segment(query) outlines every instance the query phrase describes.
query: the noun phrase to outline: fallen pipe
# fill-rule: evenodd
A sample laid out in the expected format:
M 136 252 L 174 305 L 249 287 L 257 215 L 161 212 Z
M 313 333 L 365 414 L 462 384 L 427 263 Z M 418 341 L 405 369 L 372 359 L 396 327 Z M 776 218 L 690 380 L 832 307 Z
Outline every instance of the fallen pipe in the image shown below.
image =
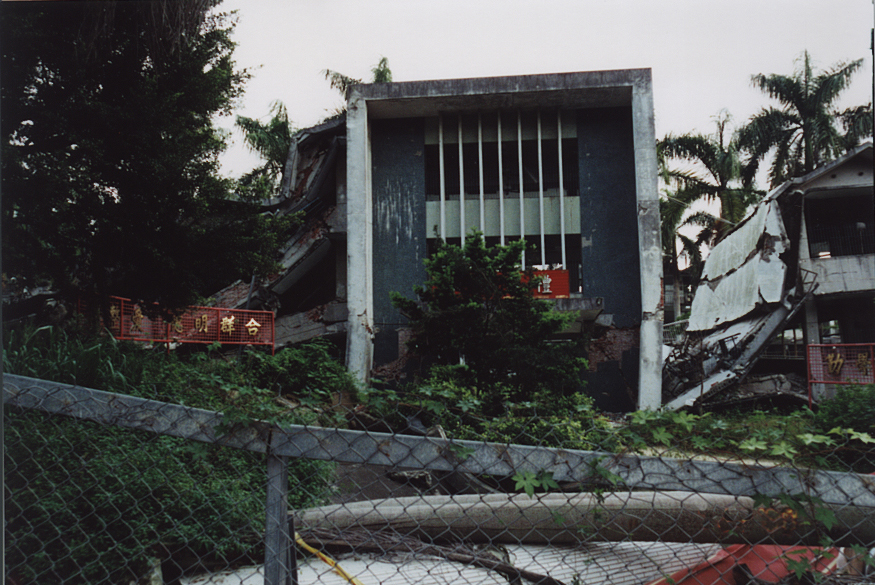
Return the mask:
M 819 545 L 824 536 L 831 537 L 835 546 L 861 545 L 871 547 L 875 542 L 875 509 L 850 506 L 828 506 L 837 521 L 829 528 L 815 523 L 787 508 L 763 508 L 755 506 L 753 498 L 674 491 L 616 493 L 547 493 L 530 497 L 524 494 L 478 494 L 447 496 L 425 496 L 364 501 L 328 506 L 295 512 L 297 524 L 304 530 L 333 529 L 389 530 L 401 535 L 410 535 L 426 542 L 464 541 L 478 543 L 574 545 L 589 541 L 653 541 L 691 543 Z

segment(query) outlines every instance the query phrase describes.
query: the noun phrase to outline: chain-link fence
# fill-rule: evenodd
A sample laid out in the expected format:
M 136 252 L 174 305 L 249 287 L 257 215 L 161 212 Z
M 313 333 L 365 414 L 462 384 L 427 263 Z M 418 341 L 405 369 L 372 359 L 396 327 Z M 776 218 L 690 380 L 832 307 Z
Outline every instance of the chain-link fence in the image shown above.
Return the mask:
M 346 429 L 231 421 L 214 412 L 17 376 L 4 377 L 5 430 L 6 578 L 10 583 L 412 583 L 728 583 L 736 585 L 767 583 L 866 582 L 875 536 L 875 464 L 870 434 L 842 428 L 823 433 L 783 431 L 758 429 L 756 420 L 733 442 L 723 419 L 686 413 L 638 413 L 624 422 L 602 420 L 592 430 L 540 424 L 535 416 L 507 443 L 452 440 L 412 415 L 403 434 L 379 432 L 379 421 L 350 416 Z M 608 450 L 572 450 L 565 438 L 603 431 L 593 442 Z

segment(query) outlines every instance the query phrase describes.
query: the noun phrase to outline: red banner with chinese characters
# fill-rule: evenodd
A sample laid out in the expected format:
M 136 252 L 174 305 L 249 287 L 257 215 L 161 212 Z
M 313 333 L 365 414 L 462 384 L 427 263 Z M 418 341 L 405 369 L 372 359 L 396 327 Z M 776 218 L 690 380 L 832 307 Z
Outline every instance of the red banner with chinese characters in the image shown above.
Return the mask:
M 809 401 L 811 401 L 812 384 L 875 384 L 875 344 L 812 344 L 807 346 L 807 357 L 809 392 Z
M 569 298 L 570 294 L 569 273 L 567 270 L 546 270 L 542 271 L 535 271 L 534 276 L 542 278 L 538 288 L 533 295 L 537 298 L 550 299 Z
M 111 297 L 110 314 L 110 322 L 107 327 L 114 337 L 121 340 L 133 340 L 160 343 L 189 343 L 210 344 L 216 342 L 223 344 L 250 345 L 274 345 L 274 317 L 273 312 L 192 306 L 170 322 L 160 317 L 153 318 L 147 315 L 139 304 L 119 297 Z

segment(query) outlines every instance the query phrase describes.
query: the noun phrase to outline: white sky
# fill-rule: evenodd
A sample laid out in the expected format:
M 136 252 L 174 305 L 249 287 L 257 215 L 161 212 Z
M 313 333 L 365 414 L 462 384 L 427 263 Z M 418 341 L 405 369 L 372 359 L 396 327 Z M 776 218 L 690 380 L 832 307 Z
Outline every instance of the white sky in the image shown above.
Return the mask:
M 286 105 L 293 123 L 300 128 L 316 124 L 342 101 L 320 72 L 326 68 L 367 80 L 381 56 L 387 56 L 395 81 L 510 75 L 650 67 L 653 71 L 656 134 L 659 139 L 668 133 L 713 132 L 712 116 L 725 107 L 739 125 L 771 101 L 749 84 L 752 73 L 791 74 L 799 54 L 808 49 L 818 70 L 863 57 L 865 63 L 840 105 L 844 107 L 871 102 L 873 85 L 870 31 L 875 23 L 873 0 L 256 0 L 225 0 L 221 9 L 238 11 L 236 62 L 254 74 L 236 114 L 268 120 L 271 101 L 279 99 Z M 236 177 L 258 165 L 259 159 L 243 147 L 241 133 L 233 131 L 234 147 L 222 158 L 225 173 Z M 230 118 L 220 121 L 229 130 L 234 124 Z

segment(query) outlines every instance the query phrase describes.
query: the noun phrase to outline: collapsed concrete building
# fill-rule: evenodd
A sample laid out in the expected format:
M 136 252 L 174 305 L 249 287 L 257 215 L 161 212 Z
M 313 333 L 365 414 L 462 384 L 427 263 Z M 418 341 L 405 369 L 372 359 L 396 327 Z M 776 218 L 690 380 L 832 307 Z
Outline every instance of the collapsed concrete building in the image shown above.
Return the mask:
M 373 370 L 397 362 L 405 353 L 405 320 L 389 302 L 392 290 L 412 296 L 412 287 L 425 281 L 424 261 L 439 239 L 456 244 L 474 228 L 483 233 L 488 246 L 524 237 L 532 246 L 524 259 L 525 266 L 560 271 L 567 284 L 551 298 L 563 309 L 577 312 L 576 332 L 591 336 L 587 388 L 601 408 L 616 411 L 659 406 L 661 330 L 659 213 L 652 95 L 649 69 L 359 85 L 350 90 L 346 114 L 295 135 L 279 195 L 267 210 L 276 213 L 303 212 L 304 223 L 283 249 L 282 272 L 258 284 L 250 293 L 250 283 L 237 283 L 217 295 L 217 304 L 232 307 L 246 303 L 276 310 L 276 346 L 294 344 L 316 336 L 326 336 L 345 349 L 346 364 L 364 380 Z
M 763 395 L 784 394 L 806 400 L 807 347 L 816 344 L 875 344 L 875 201 L 873 197 L 873 147 L 871 141 L 853 149 L 839 159 L 777 187 L 709 253 L 694 299 L 686 334 L 678 337 L 664 367 L 663 402 L 670 409 L 756 398 Z M 815 398 L 829 391 L 822 385 L 814 389 Z

